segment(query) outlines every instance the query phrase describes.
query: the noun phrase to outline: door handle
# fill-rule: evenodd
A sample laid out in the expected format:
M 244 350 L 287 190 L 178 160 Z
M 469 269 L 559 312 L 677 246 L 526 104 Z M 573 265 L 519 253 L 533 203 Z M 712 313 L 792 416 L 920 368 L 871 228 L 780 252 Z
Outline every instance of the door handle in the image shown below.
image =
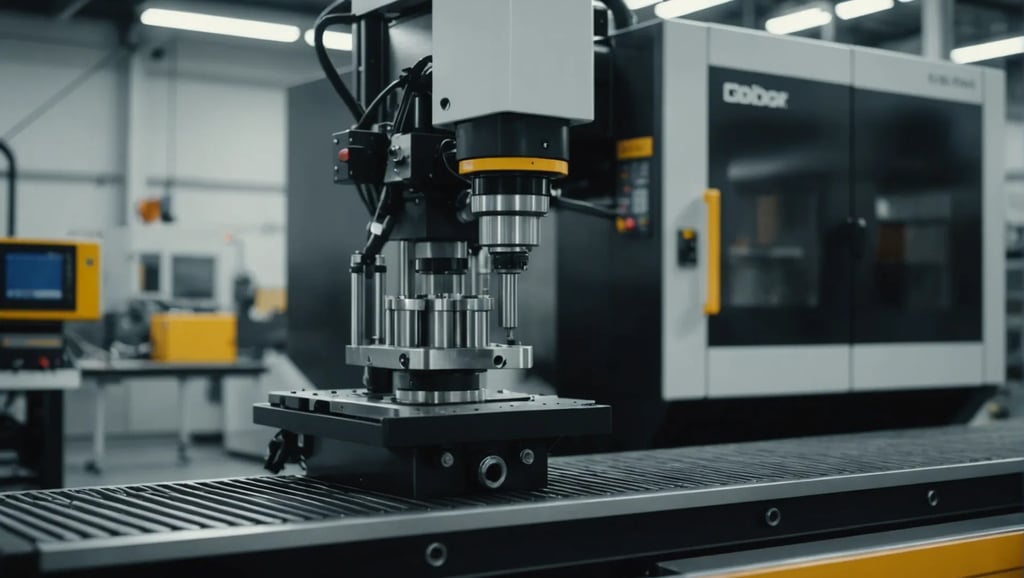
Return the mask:
M 707 207 L 707 261 L 706 298 L 704 306 L 704 311 L 707 316 L 719 315 L 721 308 L 721 192 L 717 189 L 712 188 L 706 190 L 703 197 Z

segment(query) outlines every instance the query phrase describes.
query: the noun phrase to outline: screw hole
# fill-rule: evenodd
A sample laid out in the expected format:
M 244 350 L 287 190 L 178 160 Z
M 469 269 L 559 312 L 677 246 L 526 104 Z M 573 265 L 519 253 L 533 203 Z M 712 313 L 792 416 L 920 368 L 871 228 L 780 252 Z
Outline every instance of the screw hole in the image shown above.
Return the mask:
M 927 493 L 927 498 L 928 504 L 932 507 L 938 506 L 939 501 L 939 497 L 936 491 L 930 489 Z
M 441 108 L 446 111 L 450 109 L 451 105 L 451 102 L 449 98 L 445 97 L 440 99 L 440 104 Z
M 505 360 L 503 356 L 499 355 L 496 355 L 493 359 L 493 363 L 496 367 L 500 367 L 504 364 Z
M 775 527 L 779 525 L 781 521 L 781 512 L 778 508 L 772 507 L 767 510 L 765 514 L 765 522 L 771 527 Z
M 436 541 L 427 546 L 425 553 L 426 562 L 431 566 L 436 568 L 444 565 L 447 560 L 447 549 L 445 545 Z

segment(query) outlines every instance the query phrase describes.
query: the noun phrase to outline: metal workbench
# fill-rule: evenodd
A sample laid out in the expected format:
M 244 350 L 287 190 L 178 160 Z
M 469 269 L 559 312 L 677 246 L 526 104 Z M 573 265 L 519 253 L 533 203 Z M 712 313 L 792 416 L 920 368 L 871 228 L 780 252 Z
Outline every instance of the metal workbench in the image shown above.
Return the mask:
M 258 377 L 267 370 L 261 361 L 241 360 L 230 363 L 165 362 L 142 359 L 119 359 L 115 360 L 83 359 L 78 362 L 83 380 L 94 389 L 94 417 L 92 441 L 93 455 L 86 465 L 87 470 L 98 474 L 102 470 L 106 448 L 106 387 L 120 384 L 127 379 L 176 378 L 178 393 L 178 456 L 180 461 L 187 461 L 191 437 L 190 425 L 186 404 L 186 392 L 189 380 L 195 378 L 205 378 L 211 386 L 221 386 L 225 377 L 238 376 Z
M 547 489 L 421 501 L 385 495 L 295 476 L 267 477 L 0 494 L 0 567 L 27 573 L 104 571 L 137 576 L 138 571 L 178 574 L 195 569 L 263 574 L 282 568 L 304 575 L 457 575 L 513 572 L 601 563 L 588 574 L 641 575 L 659 561 L 792 543 L 972 520 L 982 524 L 1024 512 L 1024 422 L 1014 421 L 981 428 L 954 427 L 559 458 L 553 460 Z

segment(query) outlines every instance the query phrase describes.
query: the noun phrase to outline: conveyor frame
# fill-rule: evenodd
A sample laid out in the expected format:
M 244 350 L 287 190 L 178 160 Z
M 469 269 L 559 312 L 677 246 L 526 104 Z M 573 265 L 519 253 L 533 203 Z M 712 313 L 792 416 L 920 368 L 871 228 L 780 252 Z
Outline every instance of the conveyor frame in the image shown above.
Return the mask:
M 623 562 L 634 572 L 655 561 L 966 520 L 981 520 L 1024 512 L 1024 422 L 977 429 L 958 427 L 561 458 L 552 459 L 550 484 L 546 489 L 427 500 L 400 498 L 294 476 L 233 479 L 0 495 L 0 525 L 12 508 L 39 514 L 47 501 L 51 512 L 74 516 L 101 517 L 108 523 L 135 525 L 134 535 L 41 539 L 45 530 L 29 540 L 8 522 L 0 534 L 0 567 L 31 573 L 112 571 L 136 575 L 139 570 L 179 575 L 194 568 L 264 573 L 301 564 L 303 575 L 411 575 L 475 575 L 601 564 L 600 571 L 611 573 Z M 127 512 L 171 505 L 179 524 L 184 513 L 216 519 L 220 527 L 149 532 Z M 117 502 L 128 507 L 118 521 L 106 508 Z M 167 524 L 151 512 L 148 522 Z

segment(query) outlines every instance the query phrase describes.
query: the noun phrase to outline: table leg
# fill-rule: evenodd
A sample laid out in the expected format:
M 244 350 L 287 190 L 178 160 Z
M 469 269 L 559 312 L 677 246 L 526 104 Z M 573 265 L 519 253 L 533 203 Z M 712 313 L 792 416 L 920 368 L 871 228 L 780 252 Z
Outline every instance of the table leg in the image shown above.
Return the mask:
M 179 438 L 178 443 L 178 456 L 180 464 L 189 462 L 190 431 L 189 416 L 187 409 L 187 402 L 186 398 L 187 390 L 187 378 L 184 376 L 178 376 L 178 383 Z
M 89 472 L 96 474 L 101 473 L 105 456 L 105 425 L 106 393 L 104 384 L 98 379 L 93 381 L 94 397 L 94 420 L 92 440 L 92 456 L 90 460 L 86 462 L 85 469 Z
M 28 454 L 25 458 L 29 466 L 36 470 L 39 487 L 43 489 L 55 489 L 62 488 L 64 484 L 63 467 L 64 430 L 63 425 L 63 391 L 41 391 L 39 392 L 29 392 L 26 396 L 27 428 L 29 439 L 28 447 L 23 450 Z

